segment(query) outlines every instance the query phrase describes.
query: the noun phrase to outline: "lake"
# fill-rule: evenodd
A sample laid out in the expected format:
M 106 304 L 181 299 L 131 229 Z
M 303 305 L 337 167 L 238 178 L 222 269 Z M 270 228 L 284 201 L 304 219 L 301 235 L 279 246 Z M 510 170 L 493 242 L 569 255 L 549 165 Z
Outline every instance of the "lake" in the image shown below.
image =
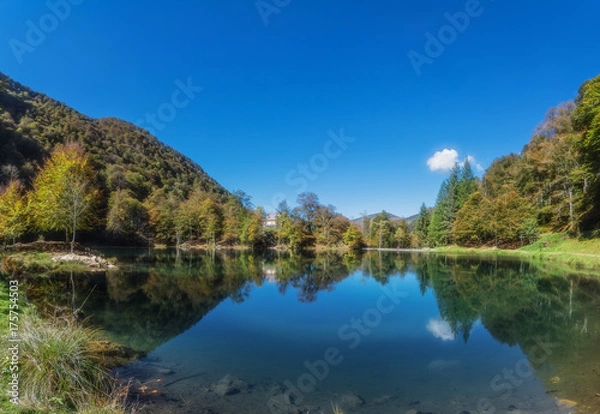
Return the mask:
M 75 306 L 110 338 L 146 356 L 115 371 L 122 381 L 130 384 L 130 397 L 138 403 L 142 413 L 332 413 L 334 404 L 346 413 L 571 413 L 600 413 L 600 283 L 580 275 L 555 275 L 553 271 L 524 261 L 491 257 L 452 257 L 434 254 L 373 252 L 363 255 L 318 255 L 313 257 L 241 253 L 220 254 L 122 249 L 103 251 L 118 260 L 119 270 L 92 276 L 67 277 L 56 277 L 28 286 L 29 297 L 41 307 Z

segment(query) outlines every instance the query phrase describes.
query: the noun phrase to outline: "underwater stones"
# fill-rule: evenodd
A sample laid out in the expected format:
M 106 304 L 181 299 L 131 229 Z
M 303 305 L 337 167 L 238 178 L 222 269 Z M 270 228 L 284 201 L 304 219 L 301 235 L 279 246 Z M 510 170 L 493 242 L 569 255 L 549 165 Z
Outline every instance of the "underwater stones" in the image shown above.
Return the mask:
M 125 347 L 113 342 L 100 340 L 90 343 L 88 348 L 92 354 L 102 359 L 107 368 L 111 369 L 125 366 L 134 362 L 144 356 L 143 352 L 138 352 L 130 348 Z
M 171 375 L 172 375 L 176 372 L 175 371 L 169 368 L 157 367 L 156 369 L 155 367 L 155 372 L 158 374 L 166 376 Z
M 295 401 L 292 393 L 286 392 L 284 387 L 279 384 L 274 384 L 268 392 L 269 397 L 268 398 L 267 403 L 270 413 L 275 414 L 300 414 L 304 412 L 299 408 L 294 405 Z
M 559 399 L 556 401 L 556 405 L 561 408 L 567 408 L 567 409 L 576 407 L 577 406 L 577 402 L 571 400 L 565 399 Z
M 342 395 L 339 401 L 339 406 L 344 409 L 351 409 L 359 407 L 365 404 L 365 401 L 359 396 L 355 394 L 349 394 L 351 393 Z
M 209 391 L 210 391 L 222 397 L 237 394 L 248 389 L 249 388 L 247 383 L 238 378 L 233 377 L 229 375 L 227 375 L 209 387 Z
M 270 413 L 275 414 L 302 414 L 303 411 L 297 407 L 293 406 L 289 399 L 285 394 L 279 394 L 281 395 L 272 396 L 268 399 L 267 403 Z
M 376 405 L 380 405 L 385 404 L 391 402 L 394 398 L 394 397 L 389 395 L 385 395 L 374 399 L 372 402 L 372 403 Z

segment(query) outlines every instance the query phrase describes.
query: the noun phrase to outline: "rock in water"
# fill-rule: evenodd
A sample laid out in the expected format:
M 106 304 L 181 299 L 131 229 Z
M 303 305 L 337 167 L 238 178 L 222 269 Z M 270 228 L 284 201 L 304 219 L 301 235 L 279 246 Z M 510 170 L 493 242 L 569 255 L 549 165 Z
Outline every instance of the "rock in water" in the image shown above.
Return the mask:
M 273 396 L 268 399 L 267 404 L 270 413 L 275 414 L 302 414 L 303 411 L 296 407 L 291 404 L 289 399 L 284 395 L 282 394 L 277 396 Z
M 340 399 L 340 400 L 339 404 L 341 408 L 346 409 L 351 409 L 359 407 L 365 404 L 365 401 L 359 396 L 355 394 L 344 394 Z
M 227 375 L 220 380 L 212 385 L 209 390 L 220 396 L 230 396 L 239 393 L 248 389 L 248 384 L 238 378 L 233 377 L 229 375 Z
M 372 402 L 377 405 L 385 404 L 390 402 L 395 398 L 389 395 L 385 395 L 374 399 Z
M 571 400 L 565 399 L 558 399 L 556 402 L 557 406 L 561 408 L 573 408 L 577 406 L 577 402 Z

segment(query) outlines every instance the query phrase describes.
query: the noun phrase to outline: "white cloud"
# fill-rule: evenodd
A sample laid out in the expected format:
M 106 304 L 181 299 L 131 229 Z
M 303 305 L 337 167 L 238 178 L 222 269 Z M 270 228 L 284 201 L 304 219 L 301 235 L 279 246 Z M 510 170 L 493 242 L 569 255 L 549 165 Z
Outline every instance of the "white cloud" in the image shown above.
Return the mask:
M 427 160 L 427 165 L 431 171 L 440 171 L 445 172 L 449 171 L 457 164 L 464 165 L 465 160 L 469 160 L 471 166 L 479 172 L 483 172 L 484 168 L 476 161 L 475 157 L 468 155 L 463 161 L 459 161 L 460 159 L 458 151 L 451 149 L 446 149 L 437 152 Z
M 429 319 L 426 329 L 436 338 L 438 338 L 444 341 L 450 341 L 456 339 L 456 337 L 452 330 L 452 329 L 448 323 L 439 319 Z
M 439 151 L 435 153 L 432 157 L 428 159 L 427 164 L 431 171 L 450 171 L 455 165 L 459 159 L 459 155 L 457 151 L 453 149 L 444 149 L 443 151 Z

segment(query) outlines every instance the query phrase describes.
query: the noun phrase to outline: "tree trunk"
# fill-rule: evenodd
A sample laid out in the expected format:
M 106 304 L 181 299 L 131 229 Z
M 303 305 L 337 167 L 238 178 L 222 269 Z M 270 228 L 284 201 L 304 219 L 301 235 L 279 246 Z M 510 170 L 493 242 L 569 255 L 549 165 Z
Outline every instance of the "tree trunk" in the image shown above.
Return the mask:
M 570 219 L 571 231 L 573 228 L 574 214 L 573 195 L 573 189 L 571 188 L 569 188 L 569 203 Z
M 77 220 L 76 214 L 74 214 L 73 217 L 73 221 L 72 226 L 73 224 L 72 231 L 71 250 L 71 254 L 75 253 L 74 252 L 74 246 L 76 238 Z
M 74 226 L 73 229 L 73 234 L 72 239 L 70 245 L 71 243 L 71 254 L 75 253 L 74 252 L 74 246 L 76 238 L 76 226 Z

